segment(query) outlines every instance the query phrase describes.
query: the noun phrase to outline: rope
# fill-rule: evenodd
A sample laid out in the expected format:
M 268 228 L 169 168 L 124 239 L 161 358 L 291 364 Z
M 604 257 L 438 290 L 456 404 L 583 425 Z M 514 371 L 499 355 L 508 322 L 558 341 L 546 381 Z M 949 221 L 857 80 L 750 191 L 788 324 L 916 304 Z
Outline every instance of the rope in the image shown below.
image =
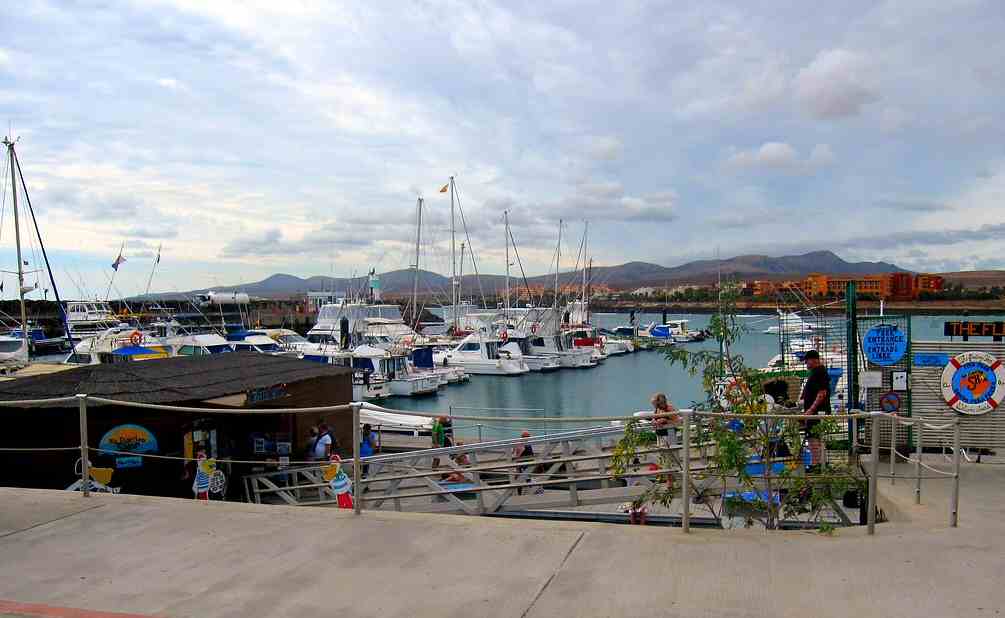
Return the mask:
M 109 455 L 139 457 L 164 460 L 183 461 L 198 461 L 198 459 L 193 457 L 172 456 L 143 453 L 138 453 L 126 451 L 121 451 L 88 447 L 88 451 Z M 239 460 L 223 459 L 215 458 L 217 463 L 223 463 L 257 465 L 279 465 L 277 460 Z M 319 463 L 317 460 L 307 461 L 291 461 L 282 466 L 295 465 L 312 466 L 318 468 L 329 464 L 324 462 Z M 345 464 L 351 464 L 354 458 L 350 458 L 343 459 L 338 463 Z M 366 462 L 369 458 L 361 458 L 360 462 Z M 79 450 L 79 447 L 75 447 L 71 450 Z
M 16 452 L 37 451 L 41 452 L 58 451 L 79 451 L 81 446 L 73 446 L 71 447 L 6 447 L 0 448 L 0 452 Z

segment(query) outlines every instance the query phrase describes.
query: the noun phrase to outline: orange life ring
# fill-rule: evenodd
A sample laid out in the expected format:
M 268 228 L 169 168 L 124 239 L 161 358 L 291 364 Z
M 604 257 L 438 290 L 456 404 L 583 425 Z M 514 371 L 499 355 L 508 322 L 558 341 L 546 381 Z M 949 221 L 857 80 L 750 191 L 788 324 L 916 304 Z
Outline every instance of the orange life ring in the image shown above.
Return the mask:
M 501 331 L 501 332 L 499 336 L 500 340 L 504 342 L 508 341 L 508 331 L 506 330 Z
M 137 346 L 141 344 L 143 340 L 142 334 L 138 331 L 135 331 L 129 336 L 129 340 L 132 345 Z

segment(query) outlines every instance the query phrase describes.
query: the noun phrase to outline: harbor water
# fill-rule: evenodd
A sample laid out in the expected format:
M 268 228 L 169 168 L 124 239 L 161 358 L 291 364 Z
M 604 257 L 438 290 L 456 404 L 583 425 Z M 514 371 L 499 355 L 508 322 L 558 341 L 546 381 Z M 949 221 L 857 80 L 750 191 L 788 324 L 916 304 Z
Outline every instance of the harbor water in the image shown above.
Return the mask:
M 693 376 L 679 366 L 670 364 L 660 351 L 643 351 L 611 357 L 597 367 L 589 369 L 565 369 L 550 373 L 532 373 L 517 377 L 476 375 L 463 385 L 452 385 L 433 396 L 416 398 L 392 397 L 381 404 L 390 408 L 439 414 L 480 416 L 539 417 L 590 417 L 630 415 L 637 411 L 651 409 L 650 398 L 655 392 L 665 392 L 677 407 L 686 407 L 705 399 L 699 375 Z M 747 367 L 762 367 L 780 350 L 778 336 L 763 334 L 764 329 L 778 325 L 777 315 L 752 315 L 740 317 L 747 330 L 732 351 L 742 356 Z M 512 437 L 525 429 L 535 433 L 581 427 L 576 424 L 521 422 L 482 423 L 480 428 L 484 438 Z M 912 316 L 912 337 L 916 340 L 943 340 L 943 322 L 969 319 L 963 316 Z M 611 328 L 628 323 L 626 314 L 591 314 L 593 324 L 600 328 Z M 706 314 L 667 316 L 673 319 L 688 318 L 690 330 L 699 330 L 708 327 L 710 316 Z M 476 437 L 479 429 L 474 422 L 456 421 L 459 436 Z M 692 350 L 718 350 L 715 340 L 686 344 Z M 662 320 L 661 314 L 643 314 L 639 316 L 640 325 Z M 1002 316 L 982 316 L 983 321 L 1003 320 Z

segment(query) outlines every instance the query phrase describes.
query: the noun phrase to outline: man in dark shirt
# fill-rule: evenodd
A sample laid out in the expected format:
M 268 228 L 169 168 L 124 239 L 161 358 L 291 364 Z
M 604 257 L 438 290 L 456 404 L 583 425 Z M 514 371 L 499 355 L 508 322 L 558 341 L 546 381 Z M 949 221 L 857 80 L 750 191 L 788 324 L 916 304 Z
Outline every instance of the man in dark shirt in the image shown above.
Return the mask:
M 810 416 L 831 412 L 830 397 L 830 378 L 828 372 L 816 350 L 809 350 L 803 358 L 810 373 L 803 388 L 802 398 L 804 415 Z M 814 435 L 812 430 L 819 421 L 807 420 L 806 425 L 806 431 L 811 457 L 811 466 L 819 466 L 821 462 L 821 441 L 819 436 Z

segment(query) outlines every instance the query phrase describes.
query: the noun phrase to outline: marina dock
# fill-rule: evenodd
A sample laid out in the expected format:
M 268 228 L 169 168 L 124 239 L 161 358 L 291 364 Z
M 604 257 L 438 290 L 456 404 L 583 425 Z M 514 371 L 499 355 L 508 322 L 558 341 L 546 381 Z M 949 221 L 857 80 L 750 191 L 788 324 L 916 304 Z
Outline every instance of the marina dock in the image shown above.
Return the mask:
M 0 489 L 0 556 L 0 610 L 17 616 L 13 602 L 154 616 L 337 615 L 370 616 L 440 616 L 464 613 L 485 616 L 598 616 L 621 615 L 711 616 L 993 616 L 1005 603 L 1000 577 L 1005 553 L 1005 468 L 993 457 L 963 466 L 960 528 L 947 528 L 945 516 L 949 483 L 928 483 L 922 506 L 916 506 L 911 483 L 880 480 L 880 506 L 892 517 L 870 538 L 863 528 L 843 529 L 832 537 L 813 532 L 693 531 L 689 536 L 674 528 L 559 522 L 535 522 L 368 511 L 357 517 L 346 511 L 114 495 L 91 495 L 45 490 Z M 909 464 L 898 473 L 909 477 Z

